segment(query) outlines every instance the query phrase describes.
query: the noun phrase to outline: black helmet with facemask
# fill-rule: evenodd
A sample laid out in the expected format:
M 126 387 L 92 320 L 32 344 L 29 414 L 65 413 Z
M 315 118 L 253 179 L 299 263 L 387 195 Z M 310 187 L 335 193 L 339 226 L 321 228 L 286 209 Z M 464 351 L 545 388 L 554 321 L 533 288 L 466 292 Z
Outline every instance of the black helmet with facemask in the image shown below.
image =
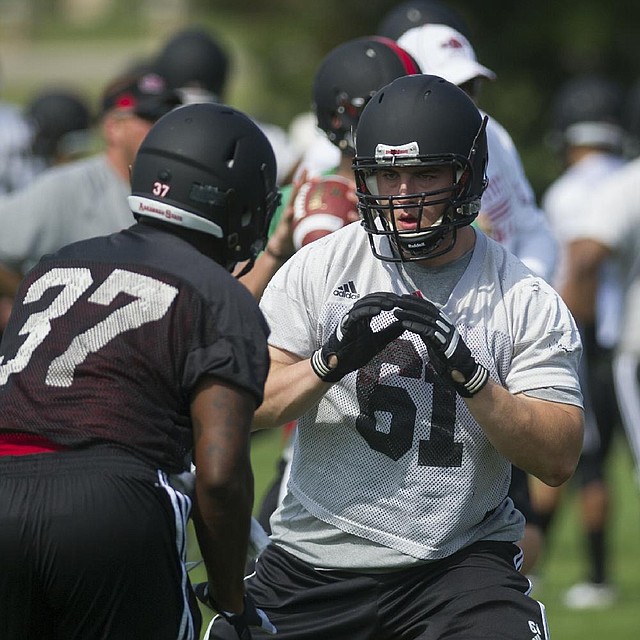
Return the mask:
M 443 255 L 454 246 L 457 228 L 471 224 L 479 212 L 481 196 L 487 184 L 486 169 L 488 158 L 486 134 L 486 120 L 466 93 L 455 85 L 439 77 L 425 74 L 402 77 L 395 80 L 378 92 L 363 110 L 356 133 L 356 155 L 353 163 L 356 179 L 359 208 L 375 257 L 387 261 L 414 261 Z M 399 195 L 378 193 L 377 172 L 393 167 L 431 167 L 451 166 L 451 186 L 439 190 Z M 409 231 L 398 229 L 392 212 L 397 209 L 410 210 L 417 220 L 416 229 Z M 423 207 L 446 204 L 442 218 L 432 226 L 423 215 Z M 380 237 L 387 237 L 391 244 L 391 253 L 384 251 Z
M 276 162 L 272 148 L 266 136 L 247 115 L 229 106 L 213 103 L 200 103 L 179 107 L 163 117 L 152 127 L 142 143 L 132 169 L 130 207 L 136 218 L 144 217 L 200 232 L 210 238 L 218 262 L 230 270 L 239 262 L 248 261 L 252 263 L 265 244 L 269 222 L 279 202 L 279 192 L 276 185 Z
M 362 110 L 371 97 L 381 88 L 396 78 L 409 74 L 421 73 L 418 64 L 407 52 L 390 39 L 376 36 L 358 38 L 338 45 L 324 58 L 315 75 L 313 87 L 313 104 L 319 128 L 325 132 L 330 141 L 344 153 L 351 155 L 355 152 L 353 144 L 353 131 L 356 127 Z

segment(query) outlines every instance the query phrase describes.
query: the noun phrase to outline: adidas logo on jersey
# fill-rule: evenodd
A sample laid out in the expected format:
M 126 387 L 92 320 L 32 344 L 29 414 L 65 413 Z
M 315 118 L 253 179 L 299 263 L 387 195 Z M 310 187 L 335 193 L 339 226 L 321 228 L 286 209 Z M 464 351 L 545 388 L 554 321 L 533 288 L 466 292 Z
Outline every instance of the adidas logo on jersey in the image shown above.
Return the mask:
M 353 281 L 349 281 L 348 283 L 345 283 L 339 286 L 333 291 L 333 295 L 340 297 L 352 299 L 357 299 L 361 296 L 357 291 Z

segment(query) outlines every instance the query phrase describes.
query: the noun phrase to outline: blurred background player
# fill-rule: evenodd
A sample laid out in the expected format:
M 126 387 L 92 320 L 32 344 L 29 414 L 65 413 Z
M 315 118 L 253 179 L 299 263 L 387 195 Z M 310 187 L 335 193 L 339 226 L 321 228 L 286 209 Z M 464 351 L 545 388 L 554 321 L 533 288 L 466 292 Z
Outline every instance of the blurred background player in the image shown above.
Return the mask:
M 409 0 L 400 3 L 388 11 L 383 17 L 378 26 L 376 33 L 394 40 L 397 40 L 410 29 L 427 24 L 444 24 L 449 26 L 464 35 L 467 39 L 472 40 L 471 32 L 467 23 L 461 14 L 443 2 L 436 0 Z
M 79 92 L 63 87 L 42 88 L 28 102 L 24 110 L 24 114 L 32 129 L 32 140 L 31 149 L 35 160 L 40 162 L 41 170 L 81 158 L 90 152 L 92 144 L 92 116 L 89 102 Z
M 575 318 L 585 326 L 592 326 L 597 320 L 597 298 L 602 267 L 611 259 L 615 260 L 623 279 L 623 305 L 613 362 L 615 390 L 621 418 L 633 456 L 637 479 L 640 483 L 640 333 L 637 329 L 637 320 L 640 307 L 640 181 L 640 158 L 635 158 L 611 174 L 593 189 L 592 196 L 582 212 L 580 230 L 568 244 L 566 278 L 562 293 Z
M 353 203 L 354 213 L 353 220 L 357 219 L 356 209 L 355 184 L 351 165 L 354 153 L 353 134 L 359 115 L 367 102 L 378 89 L 399 76 L 420 72 L 416 61 L 392 40 L 375 36 L 359 38 L 340 44 L 327 54 L 320 64 L 314 77 L 312 89 L 313 116 L 317 124 L 310 138 L 308 150 L 313 155 L 319 147 L 323 159 L 320 165 L 309 166 L 307 157 L 302 158 L 295 181 L 282 187 L 282 201 L 271 223 L 269 243 L 253 269 L 243 280 L 258 299 L 273 274 L 295 251 L 292 238 L 293 208 L 290 204 L 298 190 L 307 179 L 320 175 L 337 175 L 351 182 L 354 186 Z M 330 154 L 325 154 L 326 146 L 330 147 Z
M 129 170 L 141 141 L 157 119 L 181 103 L 177 94 L 168 88 L 163 78 L 156 73 L 144 73 L 139 75 L 129 74 L 115 78 L 103 91 L 100 107 L 100 127 L 104 142 L 104 150 L 94 155 L 48 169 L 24 188 L 0 198 L 0 222 L 5 230 L 0 235 L 0 265 L 12 270 L 19 276 L 25 273 L 45 254 L 50 253 L 71 242 L 120 230 L 130 225 L 130 213 L 126 199 L 129 192 Z M 14 295 L 15 289 L 5 288 L 0 293 L 9 296 Z
M 393 68 L 400 61 L 405 69 L 403 73 L 421 73 L 418 63 L 393 40 L 379 35 L 357 38 L 339 45 L 323 59 L 315 75 L 312 90 L 312 111 L 298 115 L 289 126 L 293 142 L 300 145 L 301 160 L 296 172 L 306 171 L 309 177 L 336 172 L 353 181 L 353 174 L 350 164 L 353 155 L 353 132 L 360 112 L 373 93 L 370 88 L 382 86 L 379 81 L 396 73 Z M 387 50 L 395 48 L 395 56 L 377 53 L 384 46 Z
M 29 120 L 18 106 L 4 101 L 0 101 L 0 199 L 3 195 L 24 187 L 32 181 L 42 170 L 42 163 L 34 157 L 32 148 L 33 138 L 33 130 Z M 20 275 L 13 270 L 0 264 L 0 337 L 11 310 L 12 296 L 5 293 L 15 291 L 20 281 Z
M 42 162 L 31 153 L 32 165 L 38 168 L 37 176 L 22 188 L 0 197 L 0 223 L 5 226 L 0 238 L 0 335 L 8 319 L 13 298 L 23 275 L 44 255 L 74 241 L 126 228 L 131 223 L 126 198 L 129 191 L 129 169 L 139 145 L 151 126 L 160 116 L 181 104 L 179 97 L 167 88 L 165 81 L 158 74 L 146 72 L 127 73 L 113 79 L 103 91 L 100 108 L 100 129 L 104 144 L 103 151 L 90 156 L 42 170 Z M 31 137 L 33 132 L 28 124 Z
M 395 41 L 404 33 L 413 27 L 428 23 L 448 25 L 469 37 L 469 29 L 463 17 L 453 9 L 438 0 L 410 0 L 401 3 L 389 10 L 382 19 L 376 31 L 376 35 Z M 299 145 L 301 158 L 299 170 L 305 169 L 310 177 L 330 170 L 340 162 L 339 150 L 328 142 L 325 128 L 317 126 L 318 120 L 315 113 L 309 112 L 298 115 L 293 119 L 290 128 L 290 136 L 294 145 Z
M 557 257 L 557 245 L 545 216 L 536 203 L 534 192 L 525 174 L 520 157 L 510 135 L 494 118 L 488 117 L 487 134 L 489 147 L 488 186 L 482 198 L 482 207 L 477 223 L 487 234 L 504 245 L 527 265 L 533 272 L 549 281 L 553 278 Z M 477 103 L 482 85 L 486 80 L 495 80 L 495 73 L 478 62 L 472 45 L 465 36 L 448 25 L 440 24 L 425 24 L 411 29 L 398 38 L 398 43 L 413 55 L 423 72 L 440 76 L 459 86 Z
M 39 163 L 33 161 L 31 150 L 32 131 L 19 106 L 5 101 L 0 101 L 0 196 L 9 193 L 28 185 L 39 172 Z M 0 70 L 0 83 L 1 81 L 1 68 Z
M 228 52 L 212 34 L 204 28 L 193 26 L 178 30 L 165 42 L 155 60 L 155 68 L 166 80 L 169 86 L 179 92 L 184 103 L 203 102 L 224 102 L 225 92 L 229 77 L 230 61 Z
M 152 64 L 159 74 L 166 78 L 168 85 L 179 93 L 184 104 L 199 102 L 226 102 L 226 92 L 232 67 L 232 60 L 229 50 L 207 29 L 200 26 L 192 25 L 179 30 L 172 34 L 163 45 Z M 289 181 L 297 159 L 285 130 L 274 124 L 253 118 L 269 139 L 276 155 L 278 166 L 278 184 L 283 184 Z
M 581 370 L 582 386 L 585 397 L 586 424 L 584 448 L 576 473 L 588 565 L 587 580 L 573 585 L 563 597 L 567 607 L 580 609 L 612 606 L 617 594 L 610 576 L 608 524 L 611 501 L 604 466 L 620 419 L 613 379 L 612 360 L 620 333 L 623 304 L 623 279 L 619 265 L 610 257 L 600 265 L 593 318 L 579 322 L 584 348 Z M 549 139 L 564 163 L 565 171 L 548 189 L 543 198 L 543 205 L 561 248 L 561 258 L 555 286 L 562 293 L 577 263 L 590 259 L 588 254 L 579 255 L 580 243 L 573 244 L 583 235 L 585 214 L 597 189 L 624 165 L 628 137 L 623 125 L 625 92 L 622 86 L 608 78 L 592 74 L 571 77 L 559 90 L 551 107 L 552 128 Z M 542 486 L 533 481 L 534 505 L 544 531 L 548 532 L 561 498 L 560 490 Z
M 337 174 L 355 183 L 351 164 L 355 153 L 353 136 L 361 111 L 377 90 L 392 80 L 403 75 L 421 73 L 418 64 L 409 54 L 392 40 L 377 36 L 366 36 L 339 44 L 324 57 L 315 74 L 311 90 L 314 125 L 318 135 L 312 138 L 308 151 L 310 155 L 316 154 L 316 144 L 321 145 L 324 158 L 319 164 L 313 164 L 303 157 L 299 170 L 306 170 L 309 177 L 321 174 Z M 288 200 L 289 188 L 283 188 L 283 205 Z M 278 223 L 277 214 L 272 223 L 272 230 Z M 324 153 L 328 146 L 331 152 Z

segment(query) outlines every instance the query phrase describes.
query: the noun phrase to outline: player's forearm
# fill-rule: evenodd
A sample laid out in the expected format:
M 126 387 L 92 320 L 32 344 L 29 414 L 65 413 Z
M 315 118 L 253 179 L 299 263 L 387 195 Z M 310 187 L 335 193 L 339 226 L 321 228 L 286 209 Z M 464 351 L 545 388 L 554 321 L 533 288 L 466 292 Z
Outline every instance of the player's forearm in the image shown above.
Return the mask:
M 595 322 L 596 302 L 600 267 L 609 254 L 609 249 L 597 241 L 586 239 L 582 239 L 569 243 L 567 251 L 567 270 L 566 281 L 560 293 L 564 301 L 576 320 L 583 325 Z
M 212 377 L 205 376 L 198 383 L 191 405 L 191 413 L 194 435 L 194 461 L 196 468 L 196 485 L 193 518 L 200 548 L 207 571 L 211 596 L 223 610 L 236 613 L 242 611 L 244 590 L 243 582 L 253 502 L 253 478 L 250 454 L 250 423 L 256 404 L 254 398 L 247 392 Z
M 598 279 L 598 272 L 596 267 L 591 269 L 583 269 L 570 272 L 569 277 L 560 293 L 567 306 L 578 323 L 583 324 L 592 324 L 595 320 Z
M 225 486 L 208 486 L 201 482 L 196 481 L 196 502 L 193 519 L 200 549 L 207 572 L 211 596 L 224 611 L 240 613 L 243 607 L 244 585 L 243 581 L 250 527 L 250 520 L 253 504 L 253 478 L 248 461 L 243 471 L 234 481 Z
M 517 466 L 551 486 L 558 486 L 570 478 L 574 471 L 582 448 L 583 432 L 583 417 L 582 410 L 574 406 L 535 399 L 521 394 L 515 396 L 496 383 L 491 381 L 474 397 L 465 400 L 470 411 L 496 449 Z
M 309 409 L 316 405 L 332 385 L 324 382 L 313 372 L 309 359 L 287 365 L 283 365 L 273 362 L 266 384 L 263 404 L 259 408 L 254 415 L 252 429 L 272 428 L 281 426 L 298 418 Z
M 280 219 L 264 250 L 257 259 L 253 268 L 244 276 L 240 280 L 249 290 L 256 299 L 260 300 L 268 283 L 278 270 L 295 252 L 292 236 L 293 201 L 302 183 L 298 181 L 295 185 L 287 204 L 281 214 Z M 306 179 L 306 171 L 303 178 Z

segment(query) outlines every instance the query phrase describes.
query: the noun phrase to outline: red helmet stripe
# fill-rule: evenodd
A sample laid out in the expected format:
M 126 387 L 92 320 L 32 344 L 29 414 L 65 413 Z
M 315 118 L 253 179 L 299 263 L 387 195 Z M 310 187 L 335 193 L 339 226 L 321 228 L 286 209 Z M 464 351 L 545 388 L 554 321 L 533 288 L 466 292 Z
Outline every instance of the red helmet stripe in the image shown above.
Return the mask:
M 401 61 L 406 71 L 407 75 L 418 74 L 422 73 L 416 61 L 406 50 L 401 47 L 392 39 L 381 36 L 373 36 L 371 39 L 382 43 L 389 47 L 398 57 Z

